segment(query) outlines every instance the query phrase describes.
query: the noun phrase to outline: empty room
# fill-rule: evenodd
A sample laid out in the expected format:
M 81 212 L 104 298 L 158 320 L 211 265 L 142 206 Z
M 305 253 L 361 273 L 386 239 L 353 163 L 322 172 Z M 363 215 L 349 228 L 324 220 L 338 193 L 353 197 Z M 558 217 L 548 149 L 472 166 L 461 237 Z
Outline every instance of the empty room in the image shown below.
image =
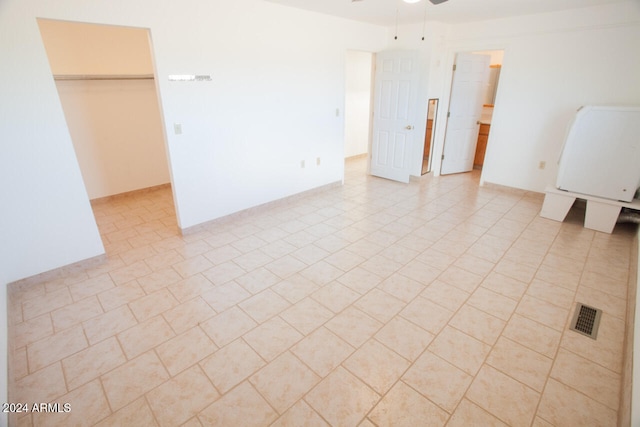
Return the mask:
M 636 115 L 640 104 L 640 3 L 635 0 L 478 1 L 284 0 L 83 2 L 79 0 L 0 1 L 0 180 L 0 370 L 1 425 L 18 426 L 398 426 L 628 426 L 640 424 L 640 402 L 634 362 L 638 251 L 638 178 L 625 190 L 628 200 L 563 187 L 568 145 L 582 124 L 607 147 L 632 139 L 639 121 L 580 121 L 587 113 L 621 111 Z M 607 155 L 578 168 L 584 177 L 637 171 Z M 594 312 L 587 331 L 578 326 L 583 312 Z M 363 81 L 350 75 L 357 55 Z M 481 169 L 473 159 L 482 141 Z M 355 98 L 362 110 L 353 124 Z

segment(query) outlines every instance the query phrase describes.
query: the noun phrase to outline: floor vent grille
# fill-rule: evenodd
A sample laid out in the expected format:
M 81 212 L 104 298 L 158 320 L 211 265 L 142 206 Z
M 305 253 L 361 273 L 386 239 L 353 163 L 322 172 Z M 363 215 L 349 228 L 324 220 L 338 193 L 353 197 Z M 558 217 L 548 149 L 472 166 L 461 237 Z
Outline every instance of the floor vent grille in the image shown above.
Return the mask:
M 595 340 L 596 339 L 602 311 L 588 306 L 578 302 L 576 306 L 570 328 L 575 331 L 587 336 Z

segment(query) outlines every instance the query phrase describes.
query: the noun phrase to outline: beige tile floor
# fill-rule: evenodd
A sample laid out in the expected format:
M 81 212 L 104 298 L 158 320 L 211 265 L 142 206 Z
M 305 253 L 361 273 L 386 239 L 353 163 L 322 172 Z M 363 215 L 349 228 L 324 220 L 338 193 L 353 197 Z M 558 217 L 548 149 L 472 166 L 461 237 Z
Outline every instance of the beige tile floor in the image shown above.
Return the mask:
M 616 426 L 620 392 L 625 311 L 633 228 L 619 225 L 611 236 L 582 228 L 579 215 L 561 224 L 538 217 L 542 195 L 492 186 L 478 187 L 478 172 L 437 178 L 425 177 L 407 185 L 366 176 L 364 160 L 347 161 L 345 184 L 212 225 L 181 237 L 177 230 L 171 193 L 166 189 L 96 204 L 94 208 L 109 260 L 64 269 L 43 280 L 29 280 L 11 289 L 12 401 L 71 403 L 71 413 L 19 415 L 18 426 L 210 426 L 321 426 Z M 566 329 L 576 300 L 604 310 L 597 341 Z

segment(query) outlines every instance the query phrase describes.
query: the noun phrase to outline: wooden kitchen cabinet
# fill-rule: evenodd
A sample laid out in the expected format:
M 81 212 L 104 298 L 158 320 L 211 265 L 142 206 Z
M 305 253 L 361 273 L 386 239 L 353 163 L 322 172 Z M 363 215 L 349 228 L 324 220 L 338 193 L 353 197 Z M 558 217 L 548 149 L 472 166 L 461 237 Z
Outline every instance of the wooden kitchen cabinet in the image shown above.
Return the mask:
M 474 160 L 474 167 L 482 168 L 484 161 L 485 154 L 490 128 L 490 124 L 481 124 L 480 127 L 477 143 Z

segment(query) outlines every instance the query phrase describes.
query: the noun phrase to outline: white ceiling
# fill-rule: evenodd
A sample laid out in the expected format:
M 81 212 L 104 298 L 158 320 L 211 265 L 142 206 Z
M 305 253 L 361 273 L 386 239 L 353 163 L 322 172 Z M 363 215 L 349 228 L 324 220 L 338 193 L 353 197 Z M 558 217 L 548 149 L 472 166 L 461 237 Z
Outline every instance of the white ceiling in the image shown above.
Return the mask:
M 433 5 L 427 0 L 422 0 L 414 4 L 408 4 L 400 0 L 364 0 L 353 2 L 349 0 L 266 0 L 271 2 L 345 18 L 385 26 L 393 26 L 396 22 L 396 9 L 398 13 L 398 22 L 402 24 L 423 22 L 426 11 L 427 20 L 454 23 L 493 19 L 521 15 L 535 14 L 626 1 L 624 0 L 450 0 L 439 5 Z

